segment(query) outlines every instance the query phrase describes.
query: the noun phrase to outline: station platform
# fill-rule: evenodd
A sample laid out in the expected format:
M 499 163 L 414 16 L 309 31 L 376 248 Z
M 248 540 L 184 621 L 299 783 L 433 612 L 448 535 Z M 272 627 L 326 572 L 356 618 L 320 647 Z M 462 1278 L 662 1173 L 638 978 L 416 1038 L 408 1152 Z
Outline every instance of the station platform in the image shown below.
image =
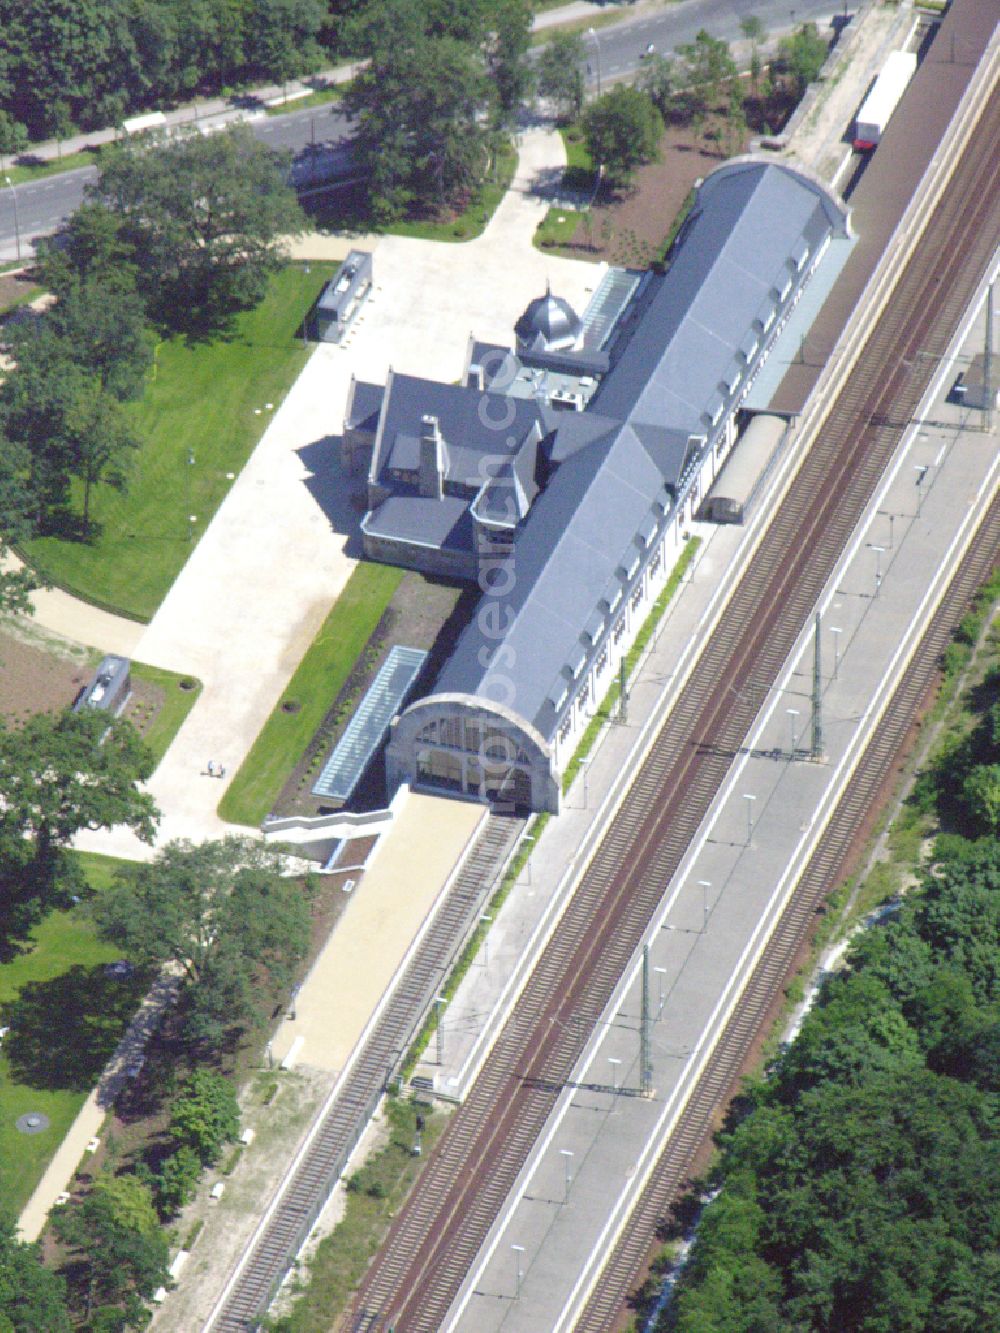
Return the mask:
M 394 824 L 380 839 L 363 874 L 353 884 L 349 905 L 297 992 L 289 1010 L 270 1043 L 270 1059 L 287 1068 L 303 1065 L 335 1073 L 342 1070 L 418 938 L 487 812 L 482 806 L 407 792 L 394 805 Z
M 523 1333 L 572 1327 L 590 1282 L 597 1280 L 606 1240 L 643 1184 L 663 1136 L 678 1117 L 719 1029 L 733 1012 L 758 949 L 779 915 L 862 749 L 867 728 L 891 699 L 892 684 L 957 553 L 1000 485 L 1000 436 L 983 414 L 946 400 L 955 365 L 966 365 L 984 340 L 981 311 L 949 366 L 944 365 L 818 604 L 823 626 L 824 761 L 809 760 L 809 719 L 814 634 L 808 625 L 739 754 L 718 800 L 664 895 L 650 930 L 652 1096 L 640 1096 L 640 962 L 635 959 L 600 1021 L 495 1226 L 441 1328 L 453 1333 Z M 568 810 L 545 828 L 526 870 L 490 929 L 489 949 L 446 1011 L 441 1065 L 429 1059 L 424 1068 L 444 1095 L 462 1098 L 508 1013 L 519 985 L 608 815 L 663 694 L 677 686 L 691 634 L 702 635 L 735 534 L 751 540 L 749 531 L 718 528 L 709 537 L 631 692 L 627 726 L 610 726 L 570 794 Z

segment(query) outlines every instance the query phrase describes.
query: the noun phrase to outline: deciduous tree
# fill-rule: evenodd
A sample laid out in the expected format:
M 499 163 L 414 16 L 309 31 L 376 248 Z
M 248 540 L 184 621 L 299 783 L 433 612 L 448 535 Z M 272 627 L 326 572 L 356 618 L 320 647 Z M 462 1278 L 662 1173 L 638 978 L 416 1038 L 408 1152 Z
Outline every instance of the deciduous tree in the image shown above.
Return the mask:
M 615 185 L 629 184 L 639 166 L 655 157 L 659 140 L 663 130 L 663 121 L 651 99 L 645 92 L 627 85 L 619 85 L 589 105 L 583 115 L 582 123 L 589 153 L 593 161 L 603 166 L 608 179 Z
M 282 875 L 283 859 L 272 850 L 248 839 L 230 838 L 198 845 L 182 842 L 167 844 L 150 864 L 131 867 L 94 903 L 93 910 L 100 932 L 136 958 L 152 963 L 175 962 L 188 980 L 183 1005 L 187 1035 L 192 1044 L 206 1047 L 227 1040 L 248 1024 L 259 1021 L 267 1011 L 276 989 L 288 983 L 294 965 L 305 953 L 309 935 L 309 907 L 300 885 Z
M 584 99 L 584 80 L 582 71 L 586 61 L 586 53 L 582 37 L 575 33 L 558 33 L 543 45 L 536 63 L 536 85 L 538 94 L 554 103 L 560 118 L 567 121 L 575 119 L 579 115 Z
M 151 842 L 158 813 L 151 797 L 138 787 L 152 769 L 151 755 L 131 723 L 88 708 L 77 713 L 37 714 L 19 727 L 0 729 L 0 838 L 8 851 L 27 842 L 40 869 L 49 867 L 57 853 L 81 830 L 127 825 L 144 841 Z
M 90 1318 L 97 1306 L 113 1306 L 121 1311 L 121 1328 L 143 1328 L 148 1317 L 144 1304 L 158 1287 L 167 1283 L 168 1240 L 158 1223 L 149 1187 L 132 1175 L 114 1176 L 106 1172 L 98 1176 L 82 1203 L 68 1205 L 54 1213 L 54 1229 L 64 1244 L 72 1246 L 80 1261 L 70 1267 L 85 1318 Z
M 5 1219 L 0 1224 L 0 1329 L 7 1333 L 70 1333 L 71 1323 L 65 1298 L 66 1290 L 64 1279 L 42 1265 L 37 1244 L 25 1244 L 18 1240 L 13 1223 Z
M 690 114 L 704 114 L 717 105 L 727 84 L 739 74 L 727 43 L 714 37 L 704 29 L 700 29 L 693 42 L 677 47 L 677 54 L 681 61 L 679 82 Z
M 239 1106 L 232 1084 L 221 1075 L 208 1068 L 196 1067 L 184 1082 L 172 1107 L 168 1133 L 179 1145 L 193 1149 L 202 1165 L 208 1166 L 217 1162 L 226 1143 L 234 1141 L 239 1134 L 240 1124 Z
M 668 114 L 677 79 L 675 67 L 670 59 L 656 53 L 644 62 L 636 85 L 650 97 L 662 116 L 666 118 Z
M 284 87 L 291 78 L 316 69 L 321 59 L 321 51 L 317 39 L 326 18 L 326 10 L 320 0 L 255 0 L 249 11 L 246 32 L 247 56 L 259 69 L 266 70 Z
M 288 155 L 276 154 L 254 139 L 247 126 L 236 126 L 207 138 L 197 134 L 162 143 L 140 138 L 111 148 L 91 197 L 115 212 L 123 221 L 122 234 L 132 249 L 140 284 L 149 306 L 167 325 L 193 327 L 216 324 L 261 297 L 268 276 L 284 263 L 286 239 L 303 228 L 303 216 L 287 179 Z
M 396 44 L 390 44 L 380 28 L 369 36 L 370 64 L 356 79 L 344 102 L 358 123 L 353 147 L 377 214 L 394 217 L 414 203 L 425 206 L 454 204 L 482 180 L 489 158 L 489 128 L 484 117 L 493 97 L 480 51 L 450 36 L 432 36 L 413 29 L 412 25 Z
M 815 23 L 806 23 L 791 36 L 782 39 L 779 45 L 779 66 L 781 74 L 792 83 L 797 94 L 801 96 L 807 86 L 816 79 L 826 59 L 828 49 L 826 41 L 821 37 Z

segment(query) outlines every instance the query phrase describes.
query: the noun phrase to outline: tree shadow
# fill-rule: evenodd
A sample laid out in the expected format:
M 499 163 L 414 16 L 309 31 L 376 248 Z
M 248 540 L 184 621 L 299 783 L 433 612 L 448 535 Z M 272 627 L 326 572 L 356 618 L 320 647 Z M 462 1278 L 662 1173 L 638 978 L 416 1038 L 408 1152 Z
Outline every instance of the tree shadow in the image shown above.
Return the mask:
M 63 540 L 87 545 L 97 543 L 103 532 L 103 525 L 91 516 L 88 526 L 85 527 L 82 515 L 75 512 L 65 505 L 57 505 L 46 511 L 39 526 L 40 535 L 54 537 Z
M 138 971 L 126 980 L 107 976 L 103 966 L 75 965 L 63 974 L 47 981 L 26 983 L 16 1000 L 4 1007 L 4 1021 L 11 1027 L 3 1048 L 13 1075 L 20 1081 L 40 1089 L 86 1091 L 93 1087 L 139 1004 L 146 987 L 147 977 Z

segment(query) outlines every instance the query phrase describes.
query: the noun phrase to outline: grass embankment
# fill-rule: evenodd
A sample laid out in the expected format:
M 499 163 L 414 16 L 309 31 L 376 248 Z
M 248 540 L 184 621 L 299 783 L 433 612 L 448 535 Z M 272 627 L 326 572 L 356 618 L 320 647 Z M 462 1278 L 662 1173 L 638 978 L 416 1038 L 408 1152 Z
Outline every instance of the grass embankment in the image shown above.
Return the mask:
M 571 125 L 560 129 L 567 160 L 562 180 L 562 189 L 585 194 L 590 198 L 596 185 L 596 171 L 579 125 Z M 549 249 L 569 246 L 582 220 L 586 218 L 589 210 L 570 207 L 556 207 L 549 209 L 536 231 L 532 241 L 536 248 Z
M 151 618 L 271 419 L 266 403 L 278 406 L 300 372 L 309 354 L 298 339 L 303 317 L 335 266 L 314 263 L 309 274 L 300 266 L 291 266 L 275 277 L 261 305 L 237 318 L 228 334 L 206 341 L 193 341 L 179 335 L 159 345 L 154 369 L 141 401 L 129 407 L 141 447 L 129 463 L 128 488 L 124 494 L 102 485 L 92 493 L 93 533 L 88 541 L 50 535 L 30 542 L 25 555 L 45 578 L 90 602 L 143 622 Z M 80 511 L 80 495 L 74 491 L 74 509 Z
M 143 736 L 143 740 L 153 754 L 155 762 L 159 763 L 201 692 L 203 683 L 192 677 L 178 674 L 140 662 L 132 661 L 131 674 L 134 680 L 143 681 L 159 688 L 163 693 L 163 701 L 156 716 Z
M 281 702 L 274 709 L 220 803 L 219 815 L 230 822 L 257 826 L 264 820 L 350 673 L 404 575 L 402 569 L 365 562 L 357 566 L 291 680 Z M 298 711 L 286 711 L 284 704 L 298 705 Z
M 50 912 L 11 958 L 6 947 L 0 967 L 0 1011 L 4 1025 L 12 1022 L 14 1005 L 20 1003 L 20 1015 L 0 1050 L 0 1158 L 5 1206 L 16 1213 L 24 1207 L 137 1007 L 147 983 L 143 976 L 120 980 L 104 976 L 103 966 L 120 955 L 115 946 L 101 943 L 82 905 Z M 92 889 L 104 889 L 121 863 L 111 858 L 79 854 L 78 858 Z M 48 1117 L 50 1125 L 39 1133 L 23 1134 L 15 1127 L 18 1117 L 36 1111 Z
M 365 193 L 359 186 L 315 194 L 304 201 L 304 206 L 318 230 L 341 230 L 354 233 L 381 232 L 419 239 L 447 242 L 461 242 L 473 239 L 482 233 L 510 185 L 517 165 L 517 152 L 511 143 L 505 143 L 499 152 L 489 178 L 472 195 L 461 214 L 442 219 L 429 217 L 403 218 L 383 226 L 375 221 L 368 210 Z
M 591 29 L 609 26 L 622 21 L 628 14 L 618 13 L 594 14 L 560 23 L 549 25 L 533 33 L 530 41 L 533 47 L 543 46 L 557 36 L 578 34 L 585 39 Z M 591 41 L 587 51 L 589 63 L 593 63 L 596 54 Z M 557 5 L 540 7 L 561 7 L 562 0 Z
M 69 153 L 53 159 L 39 159 L 28 164 L 8 166 L 3 174 L 9 176 L 14 186 L 31 183 L 36 180 L 96 165 L 99 160 L 99 150 L 85 149 L 79 152 Z M 31 156 L 29 149 L 24 156 Z
M 445 1126 L 445 1117 L 429 1108 L 390 1097 L 385 1104 L 390 1136 L 388 1144 L 370 1157 L 349 1181 L 345 1215 L 329 1236 L 320 1243 L 309 1265 L 309 1281 L 287 1314 L 267 1323 L 275 1333 L 326 1333 L 361 1279 L 371 1259 L 381 1243 L 392 1220 L 420 1172 L 421 1166 Z M 424 1115 L 421 1156 L 414 1155 L 417 1113 Z
M 351 84 L 344 83 L 314 91 L 305 96 L 294 97 L 279 105 L 269 106 L 265 109 L 267 116 L 272 117 L 281 116 L 294 112 L 319 108 L 342 99 L 349 88 Z

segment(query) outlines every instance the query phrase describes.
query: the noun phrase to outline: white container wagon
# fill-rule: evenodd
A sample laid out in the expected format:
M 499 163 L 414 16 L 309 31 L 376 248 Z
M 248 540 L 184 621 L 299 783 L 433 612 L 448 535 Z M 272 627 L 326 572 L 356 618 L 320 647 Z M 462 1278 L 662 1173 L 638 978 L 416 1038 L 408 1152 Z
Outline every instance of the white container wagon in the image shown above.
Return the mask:
M 917 55 L 911 52 L 897 51 L 891 53 L 858 112 L 853 145 L 856 150 L 864 151 L 873 149 L 878 144 L 893 113 L 917 67 Z

